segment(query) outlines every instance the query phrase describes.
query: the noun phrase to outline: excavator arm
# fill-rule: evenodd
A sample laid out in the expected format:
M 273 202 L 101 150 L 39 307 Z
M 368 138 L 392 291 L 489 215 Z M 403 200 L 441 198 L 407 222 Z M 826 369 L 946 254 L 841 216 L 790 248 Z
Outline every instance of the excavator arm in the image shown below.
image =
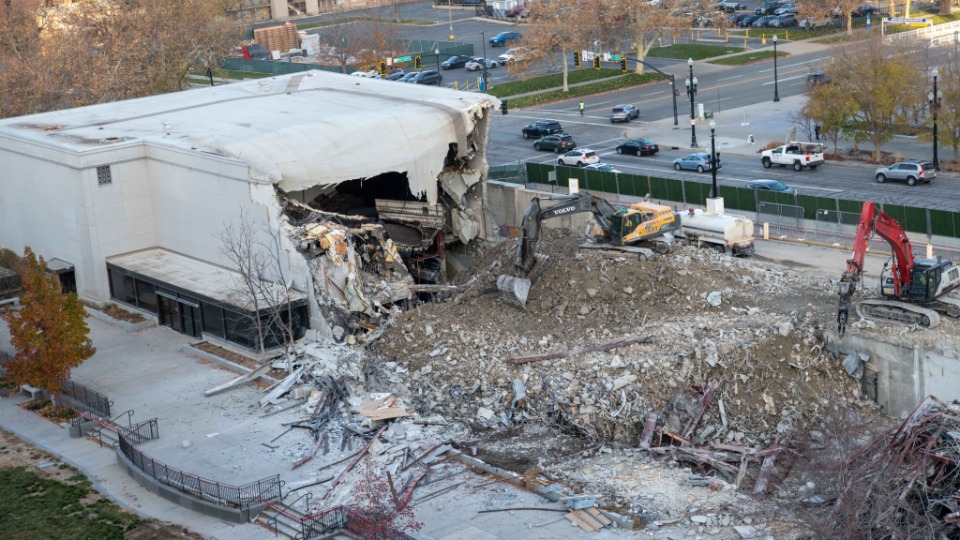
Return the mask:
M 864 259 L 870 241 L 874 234 L 884 239 L 891 247 L 893 254 L 892 271 L 895 295 L 899 297 L 908 291 L 911 277 L 914 267 L 914 259 L 911 245 L 902 226 L 879 209 L 871 202 L 864 202 L 857 229 L 852 256 L 847 261 L 847 265 L 838 285 L 838 290 L 840 297 L 837 319 L 839 335 L 844 334 L 852 303 L 851 299 L 862 279 Z
M 604 199 L 583 192 L 573 195 L 554 196 L 549 199 L 561 199 L 565 201 L 545 209 L 541 208 L 540 199 L 536 197 L 532 199 L 522 218 L 516 265 L 529 273 L 536 263 L 535 245 L 539 240 L 542 233 L 541 223 L 548 219 L 579 213 L 592 212 L 598 226 L 605 231 L 609 231 L 614 217 L 618 212 L 614 206 Z

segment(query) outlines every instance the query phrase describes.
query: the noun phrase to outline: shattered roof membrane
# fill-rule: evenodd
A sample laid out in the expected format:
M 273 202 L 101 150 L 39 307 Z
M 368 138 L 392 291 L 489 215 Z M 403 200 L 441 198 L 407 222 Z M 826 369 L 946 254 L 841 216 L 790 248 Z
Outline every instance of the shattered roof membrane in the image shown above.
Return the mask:
M 436 87 L 354 77 L 322 71 L 307 72 L 195 89 L 187 91 L 20 117 L 0 121 L 0 134 L 80 153 L 103 148 L 107 140 L 110 148 L 146 143 L 209 153 L 249 163 L 259 174 L 288 192 L 391 172 L 406 173 L 413 193 L 425 193 L 431 203 L 436 201 L 436 180 L 451 143 L 456 142 L 462 155 L 468 152 L 467 138 L 486 109 L 497 107 L 498 101 L 491 96 Z

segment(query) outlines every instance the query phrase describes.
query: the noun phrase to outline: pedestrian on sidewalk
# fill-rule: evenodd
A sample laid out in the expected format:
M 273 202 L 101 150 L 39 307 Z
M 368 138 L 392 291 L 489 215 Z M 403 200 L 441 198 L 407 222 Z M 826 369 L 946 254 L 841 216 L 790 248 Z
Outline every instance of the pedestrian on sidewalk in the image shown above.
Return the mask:
M 584 115 L 585 106 L 583 101 L 581 100 L 579 103 L 579 112 L 581 117 L 585 116 Z
M 816 123 L 814 127 L 815 131 L 815 137 L 816 141 L 820 141 L 820 137 L 821 127 L 819 123 Z

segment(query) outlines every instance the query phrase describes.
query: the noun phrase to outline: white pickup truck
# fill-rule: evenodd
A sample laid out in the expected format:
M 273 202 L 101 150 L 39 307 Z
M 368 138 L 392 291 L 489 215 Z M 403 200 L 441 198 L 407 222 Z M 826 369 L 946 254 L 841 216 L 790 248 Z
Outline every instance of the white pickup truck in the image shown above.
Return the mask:
M 824 163 L 823 148 L 820 143 L 808 142 L 798 142 L 794 141 L 770 150 L 763 151 L 761 160 L 764 168 L 771 168 L 774 164 L 782 166 L 791 165 L 795 171 L 801 171 L 805 166 L 814 169 Z

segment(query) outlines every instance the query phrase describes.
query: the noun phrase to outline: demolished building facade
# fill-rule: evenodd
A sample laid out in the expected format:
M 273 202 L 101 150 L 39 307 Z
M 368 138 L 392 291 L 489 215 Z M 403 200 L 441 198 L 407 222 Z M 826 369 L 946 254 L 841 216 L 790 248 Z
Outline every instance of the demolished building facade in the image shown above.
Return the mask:
M 44 258 L 66 260 L 80 296 L 94 302 L 118 301 L 157 316 L 160 323 L 197 337 L 216 337 L 250 348 L 249 323 L 252 302 L 237 298 L 247 280 L 265 282 L 259 304 L 306 303 L 308 314 L 290 323 L 305 333 L 309 326 L 319 337 L 345 339 L 352 333 L 374 328 L 395 305 L 415 298 L 419 287 L 439 284 L 448 274 L 450 251 L 465 251 L 496 234 L 484 208 L 484 149 L 490 113 L 499 105 L 492 96 L 353 78 L 318 71 L 9 119 L 0 122 L 0 154 L 8 165 L 0 175 L 0 246 L 20 252 L 28 245 Z M 242 225 L 255 232 L 251 244 L 265 263 L 259 271 L 245 273 L 224 247 L 221 232 Z M 184 272 L 177 264 L 187 260 L 195 272 Z M 199 280 L 191 275 L 218 276 Z

